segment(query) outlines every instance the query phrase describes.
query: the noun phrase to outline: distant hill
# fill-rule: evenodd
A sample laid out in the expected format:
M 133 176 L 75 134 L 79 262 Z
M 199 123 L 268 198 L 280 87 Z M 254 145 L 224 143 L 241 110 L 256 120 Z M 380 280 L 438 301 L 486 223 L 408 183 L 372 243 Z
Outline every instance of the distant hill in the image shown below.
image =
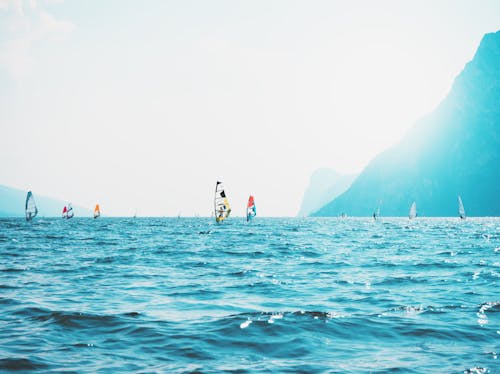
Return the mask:
M 500 31 L 484 36 L 474 57 L 455 80 L 450 93 L 434 112 L 418 121 L 412 129 L 399 144 L 375 157 L 347 191 L 314 213 L 315 216 L 336 216 L 342 211 L 355 216 L 369 216 L 381 200 L 381 216 L 406 216 L 412 200 L 417 202 L 419 216 L 457 216 L 457 195 L 461 195 L 467 214 L 471 216 L 500 216 Z
M 324 205 L 347 190 L 357 175 L 353 174 L 347 175 L 342 175 L 331 169 L 322 168 L 314 171 L 310 178 L 309 186 L 306 189 L 298 215 L 299 216 L 309 215 L 319 209 Z
M 0 185 L 0 217 L 24 217 L 25 215 L 24 210 L 27 191 L 11 188 L 6 186 Z M 37 195 L 35 190 L 33 191 L 35 200 L 39 211 L 38 215 L 48 217 L 60 217 L 61 215 L 62 209 L 68 202 L 52 198 Z M 86 216 L 91 217 L 92 213 L 91 209 L 84 208 L 73 204 L 75 216 Z

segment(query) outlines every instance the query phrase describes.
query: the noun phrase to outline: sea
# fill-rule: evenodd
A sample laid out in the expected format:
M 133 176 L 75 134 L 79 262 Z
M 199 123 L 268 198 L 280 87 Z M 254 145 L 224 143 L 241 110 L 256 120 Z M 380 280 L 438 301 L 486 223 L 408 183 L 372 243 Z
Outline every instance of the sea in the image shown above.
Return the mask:
M 209 218 L 74 218 L 69 220 L 36 217 L 31 223 L 19 218 L 0 220 L 0 372 L 133 373 L 500 373 L 500 218 L 416 218 L 382 218 L 377 221 L 367 218 L 256 218 L 250 222 L 236 216 L 219 225 Z

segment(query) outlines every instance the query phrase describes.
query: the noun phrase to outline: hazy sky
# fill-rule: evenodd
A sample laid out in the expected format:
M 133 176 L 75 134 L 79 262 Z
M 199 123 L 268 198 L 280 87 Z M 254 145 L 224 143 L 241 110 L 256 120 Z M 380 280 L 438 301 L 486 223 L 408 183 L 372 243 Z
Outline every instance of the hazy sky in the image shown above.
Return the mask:
M 436 107 L 449 91 L 453 80 L 474 53 L 484 33 L 500 30 L 500 0 L 400 1 L 234 1 L 122 1 L 0 0 L 0 184 L 31 190 L 38 194 L 62 198 L 91 207 L 98 201 L 104 214 L 132 215 L 137 208 L 138 215 L 210 215 L 216 179 L 223 180 L 235 214 L 243 214 L 248 194 L 254 193 L 259 214 L 275 216 L 296 215 L 311 172 L 321 166 L 348 173 L 361 171 L 373 156 L 398 141 L 416 119 Z

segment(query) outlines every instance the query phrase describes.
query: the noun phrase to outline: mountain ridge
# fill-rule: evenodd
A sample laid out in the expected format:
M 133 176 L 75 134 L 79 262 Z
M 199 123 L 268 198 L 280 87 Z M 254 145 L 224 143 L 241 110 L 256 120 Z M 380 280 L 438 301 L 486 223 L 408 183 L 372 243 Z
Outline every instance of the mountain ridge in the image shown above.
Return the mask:
M 500 183 L 500 139 L 499 135 L 500 123 L 500 70 L 500 31 L 484 36 L 473 58 L 456 78 L 449 93 L 433 112 L 419 119 L 399 143 L 376 156 L 352 184 L 348 190 L 315 212 L 312 216 L 335 216 L 343 212 L 353 216 L 369 216 L 381 200 L 381 214 L 387 216 L 405 216 L 412 201 L 416 201 L 419 208 L 419 215 L 432 216 L 457 216 L 457 196 L 461 195 L 467 214 L 478 216 L 500 216 L 500 201 L 496 191 Z
M 299 217 L 307 215 L 319 209 L 326 203 L 343 193 L 351 184 L 357 175 L 358 174 L 341 174 L 332 169 L 322 168 L 314 171 L 310 177 L 309 184 L 304 194 L 300 209 L 298 215 Z

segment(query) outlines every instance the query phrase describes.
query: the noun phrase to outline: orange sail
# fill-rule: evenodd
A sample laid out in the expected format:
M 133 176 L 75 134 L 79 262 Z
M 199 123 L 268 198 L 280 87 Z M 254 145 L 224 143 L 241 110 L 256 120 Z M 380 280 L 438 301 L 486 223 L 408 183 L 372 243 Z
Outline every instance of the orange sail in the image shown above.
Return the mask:
M 96 204 L 94 211 L 94 218 L 98 218 L 100 215 L 100 209 L 99 204 Z

